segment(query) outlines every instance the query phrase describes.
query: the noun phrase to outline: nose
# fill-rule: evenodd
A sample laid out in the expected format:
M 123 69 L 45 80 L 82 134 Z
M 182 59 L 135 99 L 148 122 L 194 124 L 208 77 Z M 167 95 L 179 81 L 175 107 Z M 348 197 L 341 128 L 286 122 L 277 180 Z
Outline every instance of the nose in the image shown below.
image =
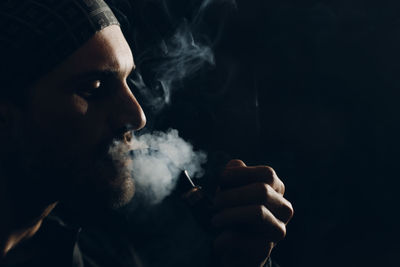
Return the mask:
M 128 131 L 129 130 L 139 130 L 143 128 L 146 124 L 146 117 L 144 112 L 139 103 L 135 97 L 132 93 L 129 87 L 125 82 L 120 89 L 116 95 L 113 107 L 112 118 L 111 118 L 114 129 L 120 129 L 124 128 Z

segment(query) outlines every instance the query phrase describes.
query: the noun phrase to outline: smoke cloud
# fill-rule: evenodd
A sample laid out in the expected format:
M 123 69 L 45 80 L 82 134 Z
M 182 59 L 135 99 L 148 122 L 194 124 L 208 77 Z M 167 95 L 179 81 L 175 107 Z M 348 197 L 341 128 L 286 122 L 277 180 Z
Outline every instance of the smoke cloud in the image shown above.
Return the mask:
M 156 64 L 152 64 L 151 72 L 153 73 L 152 78 L 144 80 L 138 69 L 130 81 L 138 93 L 142 96 L 141 100 L 145 102 L 144 105 L 148 107 L 152 112 L 157 113 L 161 111 L 165 106 L 171 104 L 171 96 L 174 90 L 181 88 L 184 81 L 193 76 L 200 70 L 206 66 L 215 66 L 215 58 L 212 49 L 212 42 L 205 36 L 198 31 L 198 27 L 203 21 L 204 14 L 211 4 L 218 2 L 224 2 L 236 6 L 235 0 L 206 0 L 201 2 L 198 8 L 190 19 L 186 18 L 182 19 L 171 35 L 161 40 L 159 44 L 155 47 L 150 48 L 142 53 L 136 58 L 140 69 L 141 62 L 152 61 L 156 61 Z
M 151 47 L 136 56 L 138 67 L 129 80 L 135 93 L 139 95 L 141 104 L 145 107 L 146 111 L 157 114 L 170 104 L 173 92 L 183 87 L 184 81 L 192 77 L 205 67 L 216 65 L 211 41 L 198 30 L 203 22 L 205 13 L 213 3 L 226 3 L 236 6 L 236 2 L 232 0 L 205 0 L 200 2 L 190 18 L 183 18 L 177 22 L 176 18 L 172 18 L 166 2 L 160 1 L 165 11 L 171 19 L 171 25 L 177 25 L 171 33 L 160 41 L 155 47 Z M 137 136 L 133 144 L 129 149 L 134 151 L 133 160 L 129 167 L 135 180 L 137 193 L 141 194 L 151 203 L 156 204 L 161 202 L 173 190 L 181 171 L 186 168 L 192 177 L 199 177 L 203 175 L 202 165 L 207 159 L 205 152 L 196 152 L 191 145 L 178 136 L 178 131 L 171 129 L 165 133 L 157 132 Z M 120 143 L 116 142 L 110 150 L 110 154 L 116 159 L 129 152 L 121 153 Z M 140 67 L 147 62 L 150 62 L 150 75 L 141 76 Z
M 132 157 L 132 161 L 128 160 L 130 164 L 126 165 L 131 173 L 135 183 L 137 192 L 150 204 L 158 204 L 171 193 L 175 186 L 181 171 L 185 169 L 194 177 L 200 177 L 205 173 L 201 165 L 206 162 L 207 157 L 205 153 L 201 151 L 195 151 L 192 145 L 184 140 L 180 137 L 177 130 L 171 129 L 166 132 L 156 132 L 144 134 L 136 137 L 129 147 L 125 143 L 116 141 L 110 149 L 109 153 L 114 160 L 121 161 L 121 158 L 127 160 L 127 157 Z M 134 153 L 129 155 L 130 151 Z

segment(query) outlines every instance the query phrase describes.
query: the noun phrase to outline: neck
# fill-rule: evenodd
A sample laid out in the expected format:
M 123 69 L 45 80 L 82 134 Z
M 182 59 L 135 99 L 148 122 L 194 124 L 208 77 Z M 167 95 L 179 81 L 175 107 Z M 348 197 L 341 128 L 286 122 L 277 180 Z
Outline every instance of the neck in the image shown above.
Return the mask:
M 19 205 L 13 205 L 14 201 L 9 197 L 10 193 L 7 192 L 6 185 L 0 180 L 0 212 L 2 219 L 0 222 L 0 261 L 16 246 L 24 241 L 29 239 L 35 235 L 39 229 L 44 219 L 56 206 L 57 202 L 45 205 L 41 205 L 41 207 L 35 206 L 32 202 L 24 208 Z

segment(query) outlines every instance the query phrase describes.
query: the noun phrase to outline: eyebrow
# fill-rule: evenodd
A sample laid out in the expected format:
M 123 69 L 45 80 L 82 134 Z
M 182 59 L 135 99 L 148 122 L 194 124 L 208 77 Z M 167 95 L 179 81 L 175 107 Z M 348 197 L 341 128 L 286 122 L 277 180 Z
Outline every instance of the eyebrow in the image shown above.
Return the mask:
M 103 69 L 87 71 L 73 76 L 67 79 L 67 83 L 70 84 L 77 82 L 86 80 L 92 78 L 113 78 L 118 79 L 124 73 L 117 69 L 110 68 L 108 69 Z M 135 69 L 136 69 L 135 65 L 133 65 L 129 72 L 127 76 L 130 76 Z

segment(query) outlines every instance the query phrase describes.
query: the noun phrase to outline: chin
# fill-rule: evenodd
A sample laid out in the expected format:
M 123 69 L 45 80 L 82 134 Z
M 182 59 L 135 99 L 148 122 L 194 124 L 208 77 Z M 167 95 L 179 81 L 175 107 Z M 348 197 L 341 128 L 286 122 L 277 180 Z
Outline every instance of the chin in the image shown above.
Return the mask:
M 91 181 L 93 193 L 98 195 L 93 198 L 97 203 L 101 203 L 108 208 L 117 209 L 129 203 L 133 197 L 135 192 L 135 186 L 133 176 L 132 178 L 131 164 L 130 160 L 119 161 L 113 160 L 108 160 L 107 162 L 103 162 L 100 167 L 96 168 L 94 173 L 89 181 Z
M 135 188 L 133 180 L 130 177 L 129 179 L 125 179 L 123 183 L 117 185 L 115 182 L 102 186 L 102 191 L 97 189 L 100 189 L 99 185 L 93 186 L 90 188 L 86 187 L 75 191 L 75 193 L 68 196 L 60 203 L 62 207 L 60 216 L 65 217 L 73 222 L 75 222 L 79 225 L 84 226 L 82 225 L 95 226 L 101 224 L 107 221 L 110 214 L 114 214 L 115 211 L 127 205 L 134 196 Z M 121 181 L 121 176 L 117 179 Z M 117 178 L 114 176 L 113 180 Z M 95 187 L 97 190 L 93 190 Z
M 65 195 L 64 202 L 68 209 L 80 220 L 88 221 L 101 219 L 107 212 L 121 208 L 129 203 L 133 197 L 135 192 L 135 185 L 130 168 L 129 162 L 118 162 L 110 160 L 106 160 L 96 164 L 86 172 L 82 173 L 76 177 L 76 182 L 72 189 Z
M 130 177 L 125 177 L 122 182 L 123 183 L 114 184 L 114 183 L 109 186 L 108 194 L 105 194 L 108 196 L 104 196 L 107 201 L 106 206 L 112 209 L 117 209 L 122 207 L 128 204 L 132 199 L 135 193 L 135 187 L 133 179 Z M 117 179 L 120 180 L 120 179 L 122 178 Z

